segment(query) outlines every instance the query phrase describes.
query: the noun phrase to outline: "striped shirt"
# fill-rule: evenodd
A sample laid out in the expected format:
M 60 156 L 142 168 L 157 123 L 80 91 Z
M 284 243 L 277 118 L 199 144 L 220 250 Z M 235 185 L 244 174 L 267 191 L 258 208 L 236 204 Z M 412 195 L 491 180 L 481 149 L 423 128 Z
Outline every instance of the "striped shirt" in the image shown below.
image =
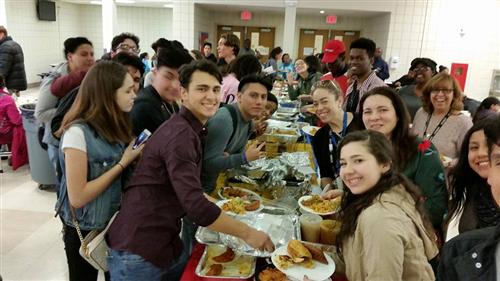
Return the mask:
M 378 77 L 374 71 L 371 71 L 371 73 L 367 78 L 362 84 L 357 86 L 359 91 L 359 95 L 358 104 L 356 110 L 357 113 L 359 110 L 359 102 L 365 93 L 369 91 L 374 88 L 382 86 L 386 86 L 386 84 Z M 349 95 L 354 91 L 353 87 L 354 83 L 351 83 L 348 88 L 347 91 L 344 101 L 343 107 L 344 111 L 346 109 L 346 105 L 349 98 Z

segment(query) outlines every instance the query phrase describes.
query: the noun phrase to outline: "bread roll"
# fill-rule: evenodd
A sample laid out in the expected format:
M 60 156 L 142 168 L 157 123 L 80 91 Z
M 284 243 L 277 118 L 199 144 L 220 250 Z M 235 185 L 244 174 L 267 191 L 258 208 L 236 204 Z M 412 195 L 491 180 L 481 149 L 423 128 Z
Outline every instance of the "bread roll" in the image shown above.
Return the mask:
M 296 240 L 290 240 L 288 244 L 287 249 L 288 253 L 292 259 L 294 263 L 298 263 L 302 262 L 307 258 L 312 258 L 312 256 L 310 252 L 300 241 Z

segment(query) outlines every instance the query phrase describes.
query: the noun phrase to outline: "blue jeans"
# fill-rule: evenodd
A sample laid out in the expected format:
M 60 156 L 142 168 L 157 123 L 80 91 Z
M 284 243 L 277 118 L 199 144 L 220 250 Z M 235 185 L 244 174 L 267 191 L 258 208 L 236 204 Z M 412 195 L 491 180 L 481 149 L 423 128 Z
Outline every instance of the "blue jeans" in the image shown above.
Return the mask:
M 182 258 L 183 254 L 178 260 L 173 261 L 168 268 L 160 268 L 147 261 L 140 256 L 126 251 L 119 251 L 111 249 L 107 260 L 108 266 L 112 281 L 134 281 L 138 280 L 159 281 L 165 280 L 172 281 L 180 280 L 182 274 L 186 263 L 186 260 Z

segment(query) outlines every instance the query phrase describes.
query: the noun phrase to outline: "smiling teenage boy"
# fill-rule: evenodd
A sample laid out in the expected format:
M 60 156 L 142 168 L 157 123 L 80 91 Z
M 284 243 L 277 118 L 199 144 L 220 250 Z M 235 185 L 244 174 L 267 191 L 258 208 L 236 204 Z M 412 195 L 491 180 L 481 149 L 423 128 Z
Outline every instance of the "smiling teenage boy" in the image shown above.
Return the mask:
M 205 198 L 201 185 L 200 179 L 202 156 L 202 144 L 207 132 L 206 121 L 215 114 L 219 106 L 221 75 L 216 66 L 211 62 L 202 59 L 183 66 L 180 71 L 181 95 L 183 103 L 179 113 L 172 116 L 168 121 L 161 125 L 148 142 L 129 186 L 125 189 L 120 212 L 109 229 L 107 240 L 111 249 L 108 261 L 112 280 L 179 280 L 185 264 L 185 254 L 179 234 L 182 217 L 186 216 L 197 224 L 218 232 L 222 232 L 242 238 L 246 243 L 255 248 L 272 251 L 274 246 L 268 235 L 231 218 L 223 213 L 216 205 Z

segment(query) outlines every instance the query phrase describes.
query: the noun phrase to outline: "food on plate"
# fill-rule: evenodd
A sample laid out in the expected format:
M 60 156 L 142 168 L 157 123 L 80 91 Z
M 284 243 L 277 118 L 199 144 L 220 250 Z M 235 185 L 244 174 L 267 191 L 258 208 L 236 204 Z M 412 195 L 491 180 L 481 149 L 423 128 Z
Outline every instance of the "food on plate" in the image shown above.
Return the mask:
M 275 134 L 286 135 L 297 135 L 297 132 L 295 130 L 291 130 L 279 129 L 275 128 L 273 133 Z
M 319 130 L 317 128 L 313 127 L 310 131 L 310 135 L 314 136 L 317 132 Z
M 259 209 L 260 205 L 260 201 L 256 200 L 254 200 L 249 203 L 245 205 L 245 210 L 248 211 L 254 211 L 258 209 Z
M 297 240 L 290 240 L 287 246 L 287 255 L 277 255 L 275 261 L 277 266 L 282 269 L 285 270 L 292 266 L 297 265 L 310 269 L 315 267 L 314 261 L 324 264 L 329 264 L 323 250 L 317 247 L 302 242 Z
M 221 275 L 223 268 L 224 267 L 220 264 L 212 264 L 209 268 L 209 269 L 206 273 L 206 275 L 211 276 L 217 276 Z
M 229 199 L 234 198 L 240 197 L 241 198 L 249 195 L 250 194 L 241 189 L 237 188 L 230 187 L 226 187 L 224 188 L 223 189 L 222 194 L 224 197 Z
M 306 259 L 310 259 L 313 257 L 312 256 L 310 252 L 300 241 L 296 240 L 290 240 L 287 247 L 288 254 L 289 254 L 291 258 L 294 263 L 300 263 L 306 260 Z
M 277 258 L 277 262 L 279 267 L 283 269 L 287 269 L 293 265 L 294 263 L 291 257 L 287 255 L 279 255 Z
M 286 281 L 288 280 L 285 274 L 275 268 L 267 268 L 261 272 L 260 273 L 258 276 L 259 280 L 264 281 Z
M 320 213 L 328 213 L 337 210 L 340 205 L 341 197 L 338 197 L 334 199 L 330 200 L 324 199 L 322 198 L 318 195 L 314 195 L 309 198 L 310 199 L 302 200 L 302 205 L 311 209 L 315 212 Z
M 225 252 L 219 255 L 212 258 L 215 262 L 222 263 L 226 263 L 231 261 L 235 258 L 235 254 L 232 249 L 228 247 Z
M 312 245 L 308 244 L 303 244 L 305 248 L 307 248 L 311 254 L 313 260 L 317 261 L 323 264 L 328 264 L 328 262 L 322 250 Z
M 244 214 L 248 211 L 254 211 L 260 208 L 260 204 L 261 204 L 259 200 L 244 200 L 241 198 L 233 198 L 226 202 L 222 205 L 222 209 L 227 212 L 232 212 L 239 215 L 243 215 Z

